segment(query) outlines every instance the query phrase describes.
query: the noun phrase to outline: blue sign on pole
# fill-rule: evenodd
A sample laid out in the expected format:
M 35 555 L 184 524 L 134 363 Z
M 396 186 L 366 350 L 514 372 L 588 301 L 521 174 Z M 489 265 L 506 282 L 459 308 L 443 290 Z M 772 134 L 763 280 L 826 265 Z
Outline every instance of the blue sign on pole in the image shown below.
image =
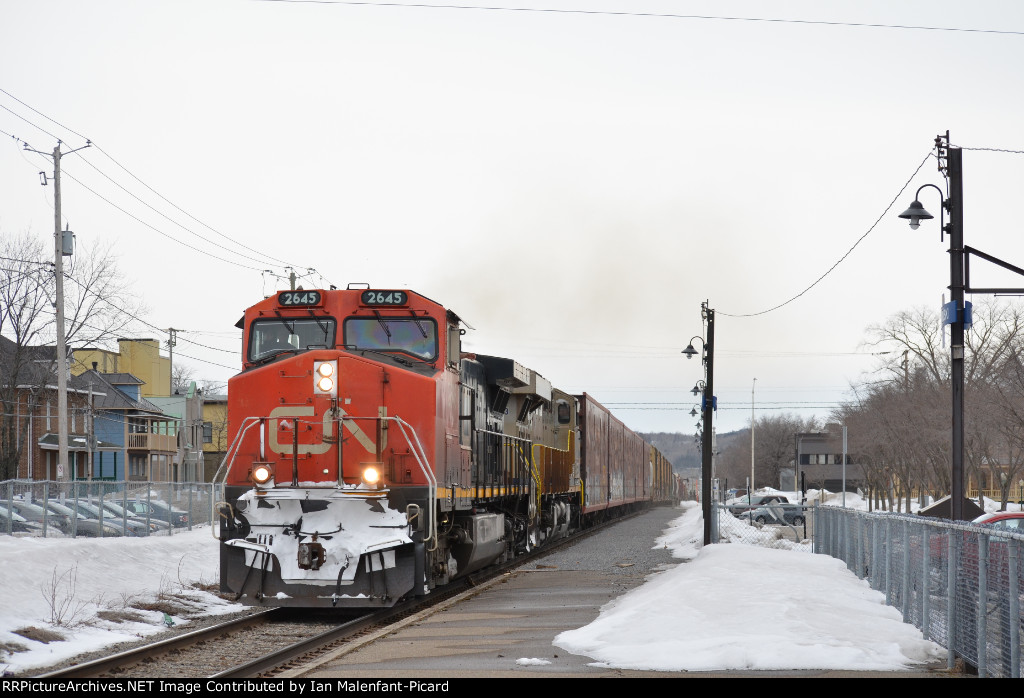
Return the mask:
M 952 301 L 943 305 L 941 309 L 941 319 L 943 325 L 948 325 L 957 322 L 956 302 Z M 964 303 L 964 328 L 972 326 L 972 303 L 968 301 Z

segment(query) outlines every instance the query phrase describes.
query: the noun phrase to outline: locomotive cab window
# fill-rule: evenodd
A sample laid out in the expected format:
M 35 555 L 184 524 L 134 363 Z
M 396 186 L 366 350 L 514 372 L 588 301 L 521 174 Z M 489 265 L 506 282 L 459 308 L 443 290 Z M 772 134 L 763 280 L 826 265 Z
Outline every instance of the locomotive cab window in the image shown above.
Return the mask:
M 297 318 L 285 317 L 256 320 L 251 324 L 248 352 L 248 361 L 257 361 L 264 360 L 283 353 L 297 353 L 316 348 L 329 348 L 335 345 L 336 324 L 334 318 L 318 317 Z
M 344 320 L 344 344 L 358 349 L 366 349 L 381 352 L 406 354 L 425 361 L 432 361 L 438 357 L 438 342 L 436 321 L 429 317 L 376 315 L 372 317 L 351 317 Z
M 569 424 L 571 420 L 571 408 L 569 404 L 566 400 L 558 400 L 556 410 L 558 423 L 563 425 L 565 424 Z

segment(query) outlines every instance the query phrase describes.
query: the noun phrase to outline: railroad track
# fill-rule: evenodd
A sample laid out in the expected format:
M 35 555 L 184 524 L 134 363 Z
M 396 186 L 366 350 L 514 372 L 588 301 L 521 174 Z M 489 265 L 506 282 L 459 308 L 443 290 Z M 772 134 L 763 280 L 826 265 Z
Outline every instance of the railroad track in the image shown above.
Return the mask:
M 346 647 L 358 647 L 362 640 L 377 638 L 405 621 L 411 621 L 458 597 L 564 546 L 571 545 L 630 516 L 625 516 L 545 545 L 527 554 L 456 581 L 423 597 L 398 603 L 393 607 L 358 615 L 276 608 L 204 628 L 91 661 L 42 674 L 38 678 L 265 678 L 288 675 L 295 676 L 310 665 L 345 651 Z

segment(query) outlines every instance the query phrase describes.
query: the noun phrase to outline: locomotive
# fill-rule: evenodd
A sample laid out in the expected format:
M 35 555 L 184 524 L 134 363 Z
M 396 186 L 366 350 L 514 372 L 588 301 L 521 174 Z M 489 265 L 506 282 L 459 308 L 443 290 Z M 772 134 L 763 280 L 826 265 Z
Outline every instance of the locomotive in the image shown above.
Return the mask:
M 513 359 L 461 352 L 462 322 L 454 312 L 413 291 L 351 285 L 346 289 L 281 291 L 248 308 L 238 325 L 243 331 L 243 369 L 228 382 L 228 451 L 215 479 L 224 481 L 224 499 L 219 505 L 220 589 L 249 604 L 308 607 L 369 608 L 388 606 L 534 548 L 602 518 L 675 496 L 671 463 L 590 396 L 568 394 Z

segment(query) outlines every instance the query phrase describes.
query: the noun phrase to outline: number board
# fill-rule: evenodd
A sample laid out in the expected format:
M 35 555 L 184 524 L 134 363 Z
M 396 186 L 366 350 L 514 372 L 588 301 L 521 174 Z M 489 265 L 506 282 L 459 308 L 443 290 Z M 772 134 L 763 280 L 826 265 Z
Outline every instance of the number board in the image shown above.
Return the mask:
M 364 305 L 387 306 L 399 306 L 406 305 L 408 301 L 408 294 L 402 291 L 386 290 L 366 290 L 361 295 L 361 301 Z
M 318 291 L 287 291 L 279 293 L 278 298 L 278 304 L 281 306 L 291 307 L 302 306 L 313 306 L 320 305 L 322 301 L 322 294 Z

